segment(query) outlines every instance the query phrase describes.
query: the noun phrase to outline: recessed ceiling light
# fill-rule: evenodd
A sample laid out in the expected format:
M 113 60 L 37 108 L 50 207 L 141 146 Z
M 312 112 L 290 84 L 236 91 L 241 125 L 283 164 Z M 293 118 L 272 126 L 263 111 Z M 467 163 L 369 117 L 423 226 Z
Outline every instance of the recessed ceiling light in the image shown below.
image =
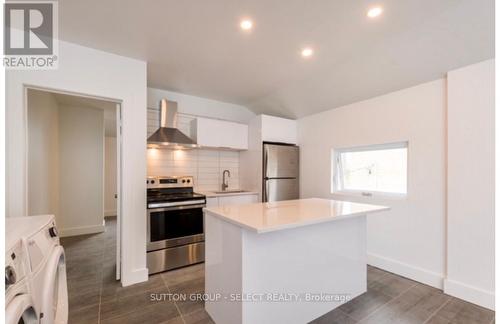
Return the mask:
M 312 48 L 308 47 L 302 49 L 301 54 L 304 58 L 307 58 L 312 56 L 314 52 Z
M 370 8 L 367 13 L 367 16 L 370 18 L 374 18 L 380 16 L 382 14 L 383 10 L 382 8 L 377 6 L 377 7 Z
M 251 30 L 253 27 L 253 23 L 252 21 L 248 19 L 245 19 L 240 22 L 240 26 L 242 30 Z

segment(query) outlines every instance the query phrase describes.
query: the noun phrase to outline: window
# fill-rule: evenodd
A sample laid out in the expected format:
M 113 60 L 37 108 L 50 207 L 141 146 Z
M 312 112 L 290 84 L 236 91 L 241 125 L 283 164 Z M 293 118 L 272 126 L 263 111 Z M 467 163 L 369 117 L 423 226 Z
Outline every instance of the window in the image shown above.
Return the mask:
M 407 165 L 408 143 L 404 142 L 345 149 L 334 150 L 333 158 L 335 174 L 333 184 L 334 191 L 359 192 L 365 195 L 369 196 L 374 192 L 397 194 L 407 194 Z

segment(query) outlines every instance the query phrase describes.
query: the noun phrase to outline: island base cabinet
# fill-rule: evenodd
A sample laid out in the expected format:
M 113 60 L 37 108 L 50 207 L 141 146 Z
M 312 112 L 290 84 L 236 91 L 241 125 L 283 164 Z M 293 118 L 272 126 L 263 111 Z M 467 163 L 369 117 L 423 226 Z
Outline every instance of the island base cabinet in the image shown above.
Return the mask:
M 275 231 L 267 233 L 258 233 L 225 221 L 206 211 L 205 216 L 206 261 L 205 266 L 205 293 L 212 298 L 205 303 L 205 308 L 215 322 L 221 324 L 307 323 L 332 310 L 351 299 L 365 292 L 367 288 L 366 265 L 366 215 L 338 221 Z

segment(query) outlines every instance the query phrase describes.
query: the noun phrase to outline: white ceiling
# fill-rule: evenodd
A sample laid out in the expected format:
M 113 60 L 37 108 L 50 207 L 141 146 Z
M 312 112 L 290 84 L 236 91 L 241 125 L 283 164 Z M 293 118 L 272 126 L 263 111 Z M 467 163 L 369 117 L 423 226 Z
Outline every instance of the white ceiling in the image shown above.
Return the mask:
M 139 1 L 135 0 L 60 0 L 59 4 L 60 18 L 59 33 L 64 40 L 148 61 L 148 86 L 245 105 L 257 113 L 261 112 L 295 118 L 365 99 L 442 77 L 449 70 L 494 57 L 494 0 L 313 0 L 249 0 L 245 1 L 223 0 L 200 1 L 190 0 Z M 376 3 L 384 8 L 384 15 L 374 20 L 366 18 L 366 10 Z M 237 25 L 242 17 L 252 17 L 256 27 L 249 33 L 242 32 Z M 315 56 L 305 61 L 299 54 L 303 45 L 311 45 L 315 50 Z
M 52 93 L 59 105 L 63 105 L 81 107 L 86 107 L 90 108 L 103 110 L 104 116 L 104 126 L 105 136 L 116 137 L 117 126 L 116 123 L 116 103 L 109 101 L 80 96 L 57 93 Z

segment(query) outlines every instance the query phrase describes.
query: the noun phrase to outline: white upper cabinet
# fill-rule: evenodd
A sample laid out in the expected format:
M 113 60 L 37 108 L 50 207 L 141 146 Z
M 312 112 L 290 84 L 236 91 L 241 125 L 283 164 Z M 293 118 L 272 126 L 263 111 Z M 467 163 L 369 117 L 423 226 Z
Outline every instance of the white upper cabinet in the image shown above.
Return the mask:
M 223 132 L 220 121 L 215 119 L 203 118 L 198 117 L 192 121 L 191 127 L 191 131 L 197 144 L 206 147 L 219 147 L 221 142 L 221 138 L 223 138 Z
M 243 124 L 221 120 L 199 117 L 197 117 L 192 123 L 191 127 L 194 138 L 199 145 L 203 147 L 220 148 L 224 148 L 236 150 L 248 150 L 248 126 Z
M 261 121 L 261 133 L 262 141 L 271 142 L 275 142 L 293 144 L 297 144 L 297 122 L 294 120 L 271 116 L 265 115 L 260 115 Z

